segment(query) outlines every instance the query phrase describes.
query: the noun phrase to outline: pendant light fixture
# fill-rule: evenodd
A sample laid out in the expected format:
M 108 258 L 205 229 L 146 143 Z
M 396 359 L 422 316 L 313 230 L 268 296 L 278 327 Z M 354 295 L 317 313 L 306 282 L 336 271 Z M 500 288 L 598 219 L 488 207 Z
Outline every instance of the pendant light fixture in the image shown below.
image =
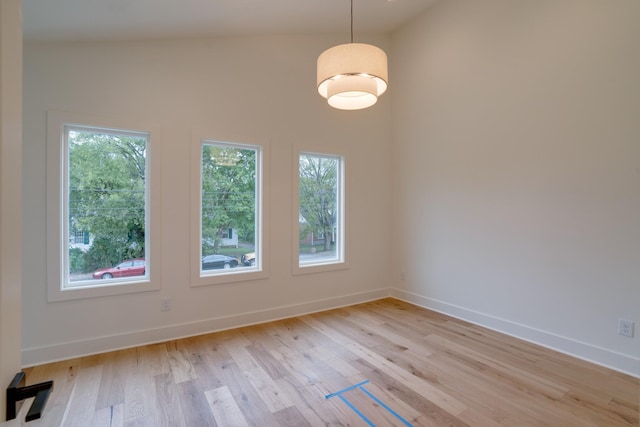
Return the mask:
M 377 102 L 377 98 L 386 91 L 388 78 L 387 63 L 387 56 L 383 50 L 372 45 L 353 42 L 353 0 L 351 0 L 351 43 L 335 46 L 325 51 L 317 59 L 317 82 L 319 94 L 328 100 L 329 105 L 337 109 L 350 110 L 364 109 L 373 105 Z

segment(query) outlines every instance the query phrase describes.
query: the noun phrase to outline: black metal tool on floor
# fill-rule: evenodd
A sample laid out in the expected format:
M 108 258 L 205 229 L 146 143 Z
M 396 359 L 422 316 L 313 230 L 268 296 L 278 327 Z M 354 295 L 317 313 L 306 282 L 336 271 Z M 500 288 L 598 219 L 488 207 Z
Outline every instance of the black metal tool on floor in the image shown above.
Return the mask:
M 8 421 L 15 418 L 21 407 L 23 400 L 35 396 L 35 398 L 26 416 L 25 421 L 28 422 L 40 418 L 49 396 L 53 388 L 53 381 L 48 381 L 28 386 L 25 386 L 25 373 L 21 372 L 16 375 L 7 389 L 6 398 L 6 420 Z

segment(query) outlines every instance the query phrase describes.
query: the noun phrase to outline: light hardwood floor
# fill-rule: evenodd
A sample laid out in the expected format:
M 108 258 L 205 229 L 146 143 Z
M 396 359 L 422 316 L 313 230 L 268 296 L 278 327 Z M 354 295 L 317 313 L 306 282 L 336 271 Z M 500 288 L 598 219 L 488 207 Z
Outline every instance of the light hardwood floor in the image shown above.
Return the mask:
M 365 421 L 338 396 L 326 399 L 327 395 L 369 379 L 365 388 L 412 426 L 638 426 L 639 420 L 640 380 L 393 299 L 383 300 L 259 325 L 34 367 L 26 370 L 28 384 L 53 379 L 56 385 L 41 419 L 24 424 L 30 426 L 261 426 L 366 426 Z M 407 425 L 358 388 L 341 394 L 377 426 Z M 23 420 L 28 401 L 20 414 Z

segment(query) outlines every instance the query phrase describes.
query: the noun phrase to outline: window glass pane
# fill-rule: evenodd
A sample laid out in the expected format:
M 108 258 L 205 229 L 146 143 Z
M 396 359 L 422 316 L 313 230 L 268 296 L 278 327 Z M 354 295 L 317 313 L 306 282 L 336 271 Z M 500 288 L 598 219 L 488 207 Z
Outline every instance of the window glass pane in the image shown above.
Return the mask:
M 101 285 L 107 283 L 137 280 L 148 277 L 145 266 L 147 240 L 146 200 L 147 134 L 141 134 L 66 126 L 65 130 L 66 144 L 66 216 L 65 233 L 68 237 L 66 247 L 65 270 L 67 274 L 66 287 Z
M 342 200 L 341 196 L 342 188 L 342 162 L 340 157 L 304 153 L 299 156 L 299 263 L 301 267 L 305 266 L 343 262 L 342 209 Z
M 234 273 L 258 270 L 260 261 L 258 239 L 257 190 L 258 186 L 257 161 L 259 164 L 259 147 L 213 142 L 202 143 L 201 188 L 201 276 Z

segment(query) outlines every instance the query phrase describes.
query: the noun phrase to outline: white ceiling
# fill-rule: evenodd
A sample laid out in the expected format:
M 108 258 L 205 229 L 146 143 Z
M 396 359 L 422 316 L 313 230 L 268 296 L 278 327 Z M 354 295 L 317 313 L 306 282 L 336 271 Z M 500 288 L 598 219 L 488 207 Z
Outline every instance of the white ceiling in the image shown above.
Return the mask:
M 84 41 L 119 40 L 278 34 L 349 33 L 350 19 L 350 0 L 23 0 L 24 41 Z M 358 33 L 390 33 L 432 4 L 437 0 L 354 0 L 354 41 L 358 41 Z

